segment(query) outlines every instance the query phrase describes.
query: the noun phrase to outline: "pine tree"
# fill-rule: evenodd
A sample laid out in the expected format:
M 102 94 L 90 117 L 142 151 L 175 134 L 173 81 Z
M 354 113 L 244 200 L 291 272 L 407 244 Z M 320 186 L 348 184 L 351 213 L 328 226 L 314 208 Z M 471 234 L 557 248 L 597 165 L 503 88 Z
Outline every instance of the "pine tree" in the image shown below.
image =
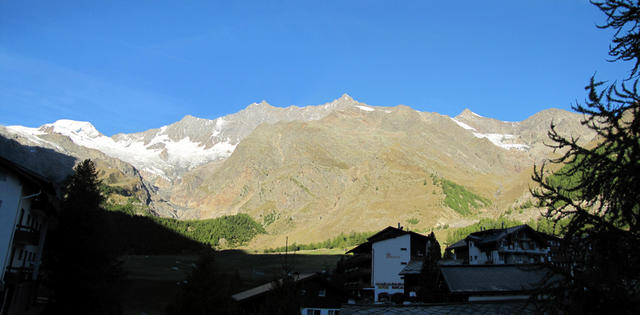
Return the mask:
M 108 238 L 106 216 L 100 206 L 102 199 L 98 187 L 97 173 L 93 161 L 85 160 L 75 167 L 75 173 L 69 177 L 65 184 L 63 205 L 57 227 L 48 237 L 44 263 L 49 275 L 47 284 L 54 292 L 54 301 L 46 311 L 55 314 L 108 314 L 120 312 L 116 284 L 123 273 Z
M 441 247 L 432 231 L 428 237 L 426 252 L 423 261 L 423 266 L 420 275 L 420 290 L 418 294 L 419 299 L 424 302 L 442 302 L 442 295 L 438 286 L 439 285 L 440 269 L 438 263 L 441 258 Z
M 546 216 L 555 220 L 568 219 L 560 252 L 566 257 L 566 261 L 549 266 L 564 276 L 559 281 L 550 281 L 537 297 L 551 298 L 552 302 L 543 305 L 552 312 L 577 313 L 607 313 L 613 310 L 623 313 L 640 313 L 640 215 L 640 96 L 637 89 L 638 66 L 640 62 L 640 2 L 627 0 L 610 0 L 594 3 L 607 17 L 606 23 L 599 28 L 613 28 L 616 32 L 609 50 L 613 60 L 636 61 L 629 75 L 621 84 L 614 83 L 607 86 L 593 77 L 586 89 L 589 95 L 584 105 L 573 106 L 574 110 L 585 115 L 584 124 L 598 134 L 597 144 L 588 146 L 578 144 L 578 140 L 559 134 L 552 123 L 549 133 L 550 145 L 563 155 L 549 162 L 563 166 L 555 173 L 550 175 L 545 164 L 535 168 L 533 179 L 540 187 L 531 191 L 548 210 Z

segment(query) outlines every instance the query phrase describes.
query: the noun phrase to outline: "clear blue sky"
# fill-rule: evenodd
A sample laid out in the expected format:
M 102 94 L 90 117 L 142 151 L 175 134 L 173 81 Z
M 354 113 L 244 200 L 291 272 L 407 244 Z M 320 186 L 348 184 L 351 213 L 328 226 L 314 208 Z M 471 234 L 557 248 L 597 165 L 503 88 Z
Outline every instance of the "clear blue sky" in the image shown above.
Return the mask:
M 33 127 L 62 118 L 90 121 L 104 134 L 141 131 L 175 122 L 187 114 L 205 118 L 214 118 L 239 111 L 250 103 L 265 100 L 275 106 L 323 104 L 347 93 L 361 102 L 383 106 L 407 105 L 419 110 L 454 116 L 467 107 L 481 115 L 512 121 L 522 120 L 542 109 L 553 107 L 568 109 L 577 101 L 582 102 L 586 95 L 583 89 L 591 75 L 610 80 L 625 78 L 630 64 L 605 62 L 612 32 L 594 27 L 604 21 L 604 15 L 586 1 L 569 0 L 491 1 L 108 1 L 52 1 L 2 0 L 0 4 L 0 125 L 18 124 Z

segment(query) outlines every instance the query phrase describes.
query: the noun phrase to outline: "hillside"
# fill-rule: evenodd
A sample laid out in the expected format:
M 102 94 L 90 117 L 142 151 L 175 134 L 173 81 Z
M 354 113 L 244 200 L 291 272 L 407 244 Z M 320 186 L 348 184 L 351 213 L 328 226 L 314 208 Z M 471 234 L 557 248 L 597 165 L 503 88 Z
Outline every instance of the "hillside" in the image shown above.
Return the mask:
M 62 120 L 36 128 L 17 126 L 0 127 L 0 146 L 4 156 L 23 163 L 56 181 L 61 180 L 78 159 L 91 158 L 96 160 L 102 179 L 106 184 L 118 187 L 142 200 L 156 215 L 184 219 L 203 219 L 245 213 L 264 226 L 268 234 L 257 236 L 251 247 L 275 247 L 283 244 L 285 235 L 299 243 L 317 242 L 341 233 L 373 231 L 388 225 L 411 222 L 412 229 L 426 229 L 435 226 L 468 224 L 473 218 L 494 217 L 527 202 L 532 165 L 554 154 L 544 144 L 549 124 L 553 121 L 561 132 L 581 137 L 586 143 L 595 137 L 580 124 L 580 115 L 556 109 L 545 110 L 521 122 L 505 122 L 479 116 L 468 110 L 453 118 L 435 113 L 419 112 L 405 106 L 387 107 L 369 106 L 344 95 L 331 102 L 317 106 L 278 108 L 264 102 L 251 104 L 244 111 L 211 120 L 188 116 L 173 124 L 139 133 L 104 136 L 89 123 Z M 112 201 L 125 200 L 114 195 Z

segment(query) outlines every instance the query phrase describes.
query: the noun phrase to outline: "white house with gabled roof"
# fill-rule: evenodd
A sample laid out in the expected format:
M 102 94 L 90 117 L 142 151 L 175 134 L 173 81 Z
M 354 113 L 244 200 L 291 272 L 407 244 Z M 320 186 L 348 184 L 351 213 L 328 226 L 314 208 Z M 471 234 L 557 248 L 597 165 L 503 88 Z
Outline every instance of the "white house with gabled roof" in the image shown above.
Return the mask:
M 366 242 L 354 248 L 346 253 L 354 253 L 353 260 L 358 260 L 359 256 L 371 256 L 371 269 L 370 286 L 364 290 L 373 290 L 374 302 L 382 302 L 391 299 L 394 294 L 405 294 L 405 282 L 404 275 L 400 274 L 408 265 L 415 261 L 422 260 L 426 252 L 427 244 L 430 239 L 429 237 L 418 233 L 404 230 L 401 226 L 397 228 L 390 226 L 368 238 Z

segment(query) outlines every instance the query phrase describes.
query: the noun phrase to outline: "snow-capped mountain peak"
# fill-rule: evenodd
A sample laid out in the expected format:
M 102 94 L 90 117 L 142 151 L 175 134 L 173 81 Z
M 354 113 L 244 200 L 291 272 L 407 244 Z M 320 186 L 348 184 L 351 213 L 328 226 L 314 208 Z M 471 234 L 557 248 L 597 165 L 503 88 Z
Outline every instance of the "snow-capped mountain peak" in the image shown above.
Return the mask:
M 71 137 L 82 137 L 95 138 L 103 135 L 89 122 L 83 121 L 77 121 L 66 119 L 60 119 L 55 122 L 50 124 L 46 124 L 39 128 L 41 131 L 48 132 L 46 131 L 58 133 Z

